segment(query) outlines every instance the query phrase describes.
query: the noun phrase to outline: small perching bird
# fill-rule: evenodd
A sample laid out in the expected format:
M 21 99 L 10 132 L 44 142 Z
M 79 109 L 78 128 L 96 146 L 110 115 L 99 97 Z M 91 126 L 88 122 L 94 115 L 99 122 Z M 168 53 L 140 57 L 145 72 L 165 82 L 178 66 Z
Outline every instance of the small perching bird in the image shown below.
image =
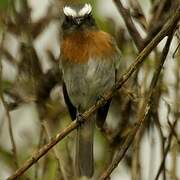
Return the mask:
M 90 4 L 80 5 L 65 6 L 63 10 L 65 17 L 62 26 L 63 38 L 62 36 L 61 57 L 61 65 L 63 76 L 63 90 L 65 101 L 68 107 L 72 120 L 76 118 L 79 119 L 81 113 L 82 113 L 94 104 L 101 96 L 105 92 L 111 89 L 115 83 L 116 77 L 116 71 L 119 65 L 120 52 L 113 37 L 109 34 L 100 30 L 99 30 L 91 13 L 92 12 L 92 8 Z M 97 113 L 92 115 L 90 120 L 83 123 L 78 127 L 77 131 L 76 146 L 75 169 L 77 176 L 83 176 L 92 177 L 94 171 L 93 148 L 93 132 L 95 121 L 99 127 L 102 127 L 105 121 L 111 100 L 103 107 L 98 110 Z

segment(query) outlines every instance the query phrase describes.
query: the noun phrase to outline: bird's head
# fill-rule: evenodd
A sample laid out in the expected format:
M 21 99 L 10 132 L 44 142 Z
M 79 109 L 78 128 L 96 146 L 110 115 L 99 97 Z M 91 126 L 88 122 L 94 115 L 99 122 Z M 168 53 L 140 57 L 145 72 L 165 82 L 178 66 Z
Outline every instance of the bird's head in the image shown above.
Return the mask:
M 96 28 L 95 20 L 94 19 L 91 13 L 92 12 L 92 8 L 90 4 L 86 4 L 80 5 L 79 4 L 77 5 L 65 6 L 63 9 L 64 15 L 65 17 L 62 25 L 62 29 L 65 31 L 69 31 L 70 32 L 74 30 L 80 30 L 85 29 Z

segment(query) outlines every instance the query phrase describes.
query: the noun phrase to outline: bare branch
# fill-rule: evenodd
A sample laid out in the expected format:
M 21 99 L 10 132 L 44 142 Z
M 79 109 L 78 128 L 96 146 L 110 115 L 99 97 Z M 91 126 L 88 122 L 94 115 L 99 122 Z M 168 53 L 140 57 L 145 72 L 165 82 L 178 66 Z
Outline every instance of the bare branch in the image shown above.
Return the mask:
M 58 166 L 58 172 L 62 177 L 61 176 L 62 180 L 67 180 L 67 177 L 66 172 L 63 165 L 62 160 L 60 156 L 60 152 L 59 154 L 57 147 L 56 149 L 56 145 L 53 149 L 54 153 Z M 49 121 L 45 119 L 42 121 L 42 125 L 49 141 L 50 141 L 50 140 L 52 136 L 51 133 L 52 135 L 48 122 Z
M 148 97 L 145 101 L 144 104 L 144 111 L 141 116 L 141 117 L 135 125 L 132 131 L 128 136 L 124 143 L 123 144 L 119 149 L 115 155 L 110 165 L 100 178 L 100 180 L 106 180 L 110 176 L 113 171 L 118 165 L 125 155 L 126 152 L 133 141 L 138 131 L 142 126 L 142 125 L 148 118 L 152 105 L 152 98 L 154 94 L 154 90 L 156 87 L 157 82 L 162 68 L 168 53 L 171 42 L 172 41 L 173 33 L 169 32 L 171 33 L 169 36 L 165 46 L 163 50 L 160 63 L 155 72 L 152 80 L 151 83 L 149 92 Z
M 169 121 L 168 122 L 168 123 L 171 129 L 172 133 L 176 139 L 176 140 L 180 147 L 180 141 L 176 132 L 174 128 L 172 123 Z
M 8 105 L 5 100 L 3 95 L 2 84 L 2 61 L 1 57 L 2 53 L 0 50 L 0 82 L 1 83 L 0 86 L 0 98 L 4 107 L 4 108 L 8 122 L 8 127 L 10 138 L 10 139 L 12 146 L 12 150 L 14 158 L 14 162 L 17 169 L 18 167 L 18 161 L 17 154 L 16 145 L 13 132 L 11 118 L 10 113 L 8 107 Z M 0 45 L 0 49 L 1 51 L 3 49 L 3 45 L 5 37 L 5 31 L 4 29 L 2 36 L 2 40 Z
M 127 9 L 124 8 L 120 0 L 114 0 L 114 2 L 116 5 L 124 20 L 128 30 L 134 41 L 134 42 L 136 45 L 139 51 L 142 50 L 143 46 L 143 40 L 141 36 L 135 26 L 130 15 L 130 14 Z
M 127 71 L 120 79 L 114 87 L 108 92 L 104 94 L 102 99 L 101 99 L 94 105 L 82 114 L 82 121 L 88 120 L 88 117 L 93 113 L 100 107 L 102 106 L 113 96 L 117 89 L 121 88 L 123 85 L 130 77 L 137 68 L 143 63 L 145 59 L 149 54 L 165 36 L 167 36 L 172 29 L 175 29 L 177 23 L 180 17 L 180 7 L 179 7 L 170 20 L 165 25 L 162 29 L 156 36 L 138 56 L 133 64 L 129 67 Z M 37 153 L 33 154 L 31 158 L 26 161 L 22 167 L 17 170 L 13 175 L 8 178 L 9 180 L 16 179 L 21 175 L 43 156 L 53 147 L 66 136 L 76 128 L 80 125 L 79 124 L 77 120 L 74 120 L 69 126 L 62 131 L 55 136 L 57 137 L 52 138 L 50 142 L 41 148 Z M 129 142 L 131 142 L 132 136 L 138 129 L 139 128 L 146 117 L 148 112 L 149 112 L 149 106 L 146 107 L 145 113 L 140 122 L 135 127 L 131 134 L 127 139 L 125 144 L 123 148 L 126 149 Z
M 173 123 L 171 131 L 168 138 L 168 142 L 165 150 L 163 159 L 159 167 L 157 174 L 155 178 L 155 180 L 158 180 L 162 170 L 163 170 L 163 167 L 168 153 L 171 145 L 172 140 L 171 142 L 171 140 L 173 136 L 173 130 L 175 127 L 177 123 L 177 118 L 175 122 L 174 120 L 174 123 Z

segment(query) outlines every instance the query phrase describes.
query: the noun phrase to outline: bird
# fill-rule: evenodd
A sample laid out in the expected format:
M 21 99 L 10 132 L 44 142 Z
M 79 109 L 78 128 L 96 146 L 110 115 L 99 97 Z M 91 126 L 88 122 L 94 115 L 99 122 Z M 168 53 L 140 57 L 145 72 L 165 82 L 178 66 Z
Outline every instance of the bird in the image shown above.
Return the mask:
M 87 110 L 99 100 L 99 98 L 102 98 L 102 94 L 111 89 L 115 85 L 117 77 L 117 72 L 120 62 L 120 51 L 114 38 L 108 33 L 101 30 L 98 26 L 92 14 L 92 6 L 87 3 L 85 4 L 77 4 L 67 5 L 63 7 L 64 19 L 61 26 L 62 33 L 60 53 L 61 51 L 60 60 L 60 66 L 62 73 L 62 80 L 63 78 L 62 88 L 65 102 L 72 120 L 76 119 L 80 121 L 81 117 L 81 114 Z M 102 128 L 105 122 L 108 111 L 111 102 L 111 98 L 105 105 L 97 110 L 97 112 L 91 115 L 88 120 L 78 126 L 77 130 L 76 141 L 75 164 L 75 172 L 78 177 L 84 176 L 91 178 L 94 173 L 93 140 L 94 142 L 94 130 L 95 124 L 100 128 Z

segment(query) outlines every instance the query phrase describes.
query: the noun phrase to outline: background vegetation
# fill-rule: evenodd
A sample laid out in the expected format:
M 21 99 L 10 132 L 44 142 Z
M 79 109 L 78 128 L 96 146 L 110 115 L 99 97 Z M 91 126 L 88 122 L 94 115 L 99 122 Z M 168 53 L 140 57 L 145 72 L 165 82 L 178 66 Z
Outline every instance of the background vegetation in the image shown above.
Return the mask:
M 180 132 L 180 57 L 179 53 L 180 35 L 179 31 L 180 8 L 180 0 L 134 0 L 122 1 L 118 0 L 106 1 L 99 0 L 87 1 L 82 2 L 90 2 L 93 7 L 93 13 L 100 28 L 112 34 L 116 39 L 119 47 L 122 52 L 121 65 L 119 72 L 119 84 L 116 91 L 113 95 L 113 100 L 105 126 L 101 130 L 96 128 L 95 143 L 95 173 L 93 179 L 109 179 L 156 180 L 160 179 L 167 180 L 180 180 Z M 10 178 L 41 180 L 59 179 L 63 180 L 76 179 L 73 169 L 74 141 L 75 132 L 67 133 L 71 131 L 66 128 L 71 122 L 63 99 L 61 85 L 61 74 L 58 65 L 60 51 L 61 23 L 63 18 L 62 13 L 62 7 L 66 4 L 79 1 L 50 0 L 41 2 L 30 0 L 0 0 L 0 179 L 6 179 L 15 172 L 15 176 Z M 75 123 L 68 126 L 73 130 L 79 124 Z M 57 144 L 64 132 L 65 138 Z M 50 146 L 43 146 L 49 142 Z M 27 162 L 28 157 L 33 157 Z M 23 172 L 20 171 L 27 165 Z M 151 42 L 151 47 L 147 44 Z M 56 145 L 51 150 L 51 146 Z M 139 64 L 135 64 L 138 60 Z

